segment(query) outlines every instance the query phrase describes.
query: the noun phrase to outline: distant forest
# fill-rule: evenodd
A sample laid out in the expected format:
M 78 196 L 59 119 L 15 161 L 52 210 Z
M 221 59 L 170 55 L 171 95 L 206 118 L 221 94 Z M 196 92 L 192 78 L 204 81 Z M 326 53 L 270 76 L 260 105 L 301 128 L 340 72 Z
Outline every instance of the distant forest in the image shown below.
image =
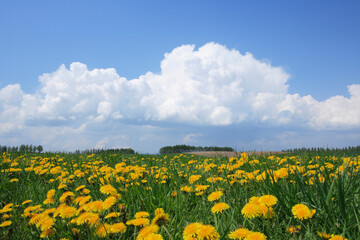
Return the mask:
M 214 146 L 204 147 L 198 146 L 180 145 L 177 145 L 173 146 L 168 146 L 162 147 L 159 151 L 160 154 L 177 153 L 193 152 L 208 151 L 228 151 L 233 152 L 234 150 L 233 148 L 229 147 L 218 147 Z
M 117 148 L 113 149 L 93 149 L 82 150 L 77 150 L 76 149 L 75 154 L 135 154 L 135 152 L 133 149 L 129 148 L 122 148 L 120 149 Z
M 360 154 L 360 144 L 359 146 L 351 147 L 352 146 L 341 148 L 323 148 L 319 147 L 307 148 L 298 148 L 282 150 L 282 152 L 293 153 L 305 153 L 309 152 L 314 153 L 321 153 L 332 154 L 337 153 L 356 154 Z
M 42 153 L 44 150 L 42 146 L 40 145 L 34 145 L 30 144 L 24 145 L 26 144 L 23 144 L 19 146 L 10 146 L 0 145 L 0 153 L 6 152 L 13 153 Z M 130 148 L 122 148 L 120 149 L 116 148 L 114 149 L 95 149 L 77 150 L 72 153 L 79 154 L 129 154 L 135 154 L 134 150 Z M 56 151 L 56 153 L 62 153 L 57 151 Z
M 0 152 L 4 152 L 21 153 L 39 153 L 43 152 L 43 147 L 40 145 L 31 145 L 33 144 L 27 145 L 23 144 L 19 146 L 10 146 L 0 145 Z

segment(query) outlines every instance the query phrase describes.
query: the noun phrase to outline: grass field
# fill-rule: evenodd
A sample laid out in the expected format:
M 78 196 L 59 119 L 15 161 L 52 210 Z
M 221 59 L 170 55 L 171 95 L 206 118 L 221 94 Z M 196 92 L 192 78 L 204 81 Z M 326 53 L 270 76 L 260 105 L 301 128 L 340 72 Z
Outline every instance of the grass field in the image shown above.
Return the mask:
M 24 155 L 3 153 L 0 159 L 0 239 L 102 239 L 182 239 L 187 240 L 244 239 L 248 240 L 267 239 L 360 239 L 360 156 L 334 156 L 312 154 L 288 155 L 248 155 L 244 153 L 236 157 L 206 157 L 194 155 L 122 155 L 30 154 Z

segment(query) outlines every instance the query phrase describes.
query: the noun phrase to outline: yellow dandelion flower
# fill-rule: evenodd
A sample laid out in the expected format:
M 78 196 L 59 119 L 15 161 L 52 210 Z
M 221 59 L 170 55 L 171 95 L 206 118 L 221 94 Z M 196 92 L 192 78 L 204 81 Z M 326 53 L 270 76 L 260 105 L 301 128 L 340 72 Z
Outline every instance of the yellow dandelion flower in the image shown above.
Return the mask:
M 91 198 L 91 196 L 89 195 L 87 196 L 83 196 L 83 198 L 78 202 L 79 206 L 82 206 L 86 204 Z
M 51 228 L 54 224 L 54 219 L 48 216 L 46 217 L 45 218 L 45 219 L 39 223 L 41 231 L 45 231 Z
M 208 197 L 208 201 L 212 201 L 210 202 L 215 201 L 220 199 L 220 197 L 224 194 L 220 191 L 214 191 L 216 192 L 212 192 Z
M 150 234 L 143 239 L 145 240 L 163 240 L 163 239 L 162 235 L 154 233 L 152 233 Z
M 111 225 L 110 225 L 106 223 L 102 224 L 101 224 L 96 228 L 95 232 L 96 236 L 101 237 L 105 237 L 110 233 Z
M 100 188 L 100 192 L 102 192 L 104 194 L 110 195 L 117 194 L 117 191 L 112 185 L 108 184 L 109 185 L 105 185 Z
M 177 191 L 175 190 L 171 193 L 171 197 L 173 197 L 177 196 Z
M 0 215 L 2 213 L 11 212 L 12 210 L 12 208 L 4 208 L 0 210 Z
M 278 200 L 275 196 L 271 195 L 265 195 L 261 196 L 258 200 L 259 202 L 264 204 L 269 207 L 270 207 L 274 206 L 277 202 Z
M 77 209 L 71 206 L 63 206 L 60 211 L 60 217 L 63 218 L 70 218 L 76 215 L 77 211 Z
M 311 218 L 315 213 L 315 211 L 311 211 L 306 205 L 302 204 L 296 204 L 296 205 L 292 207 L 292 212 L 295 218 L 297 218 L 301 220 Z
M 118 212 L 112 212 L 108 214 L 105 216 L 105 219 L 116 217 L 118 217 L 122 214 Z
M 201 175 L 193 175 L 189 177 L 189 183 L 191 184 L 197 181 L 201 178 Z
M 240 228 L 230 233 L 228 236 L 230 239 L 235 239 L 240 240 L 245 238 L 251 231 L 247 230 L 249 229 L 244 228 Z
M 140 218 L 136 219 L 130 220 L 125 223 L 128 225 L 141 226 L 145 226 L 149 225 L 150 221 L 149 219 L 145 218 Z
M 186 185 L 186 186 L 180 188 L 181 191 L 186 192 L 192 192 L 193 191 L 192 187 Z
M 157 208 L 155 211 L 155 215 L 163 214 L 166 212 L 162 209 L 164 208 Z
M 82 185 L 78 187 L 74 190 L 77 191 L 78 191 L 86 187 L 84 186 L 86 185 Z
M 14 178 L 9 181 L 11 182 L 18 182 L 20 180 L 16 178 Z
M 74 193 L 70 191 L 65 191 L 67 192 L 63 193 L 59 200 L 60 200 L 61 204 L 62 203 L 66 201 L 71 201 L 75 195 Z
M 331 235 L 331 238 L 328 240 L 348 240 L 348 239 L 343 237 L 340 235 Z
M 113 196 L 109 196 L 111 197 L 106 198 L 103 203 L 103 209 L 105 210 L 109 209 L 117 202 L 117 198 Z
M 137 236 L 136 240 L 142 240 L 147 236 L 153 233 L 158 233 L 160 229 L 158 225 L 148 225 L 150 226 L 146 226 L 142 228 L 139 232 L 138 236 Z
M 214 227 L 210 225 L 202 225 L 198 231 L 197 232 L 197 238 L 200 240 L 216 240 L 220 238 L 220 236 L 218 232 L 216 231 L 215 227 Z
M 21 204 L 24 205 L 28 203 L 32 202 L 32 200 L 26 200 Z
M 185 228 L 183 232 L 183 236 L 184 240 L 197 240 L 196 235 L 197 237 L 197 233 L 200 229 L 203 224 L 199 223 L 189 223 Z
M 52 204 L 56 202 L 55 199 L 51 198 L 48 198 L 44 200 L 43 203 L 44 204 Z
M 51 236 L 55 233 L 54 230 L 50 229 L 46 229 L 48 230 L 43 231 L 40 236 L 40 238 L 46 238 Z
M 0 227 L 4 227 L 8 226 L 12 224 L 12 221 L 8 220 L 9 221 L 5 221 L 0 224 Z
M 10 204 L 6 204 L 3 208 L 3 209 L 7 209 L 11 208 L 14 204 L 12 203 L 8 203 Z
M 291 226 L 285 229 L 287 230 L 287 231 L 292 234 L 298 233 L 301 228 L 300 226 Z
M 246 240 L 266 240 L 267 238 L 263 233 L 257 232 L 251 232 L 243 239 Z
M 211 185 L 195 185 L 195 191 L 197 191 L 198 192 L 207 190 L 210 186 Z
M 54 197 L 55 193 L 55 189 L 52 189 L 48 191 L 47 194 L 47 198 L 49 198 L 49 199 Z
M 124 234 L 125 233 L 127 228 L 125 224 L 123 223 L 116 223 L 112 225 L 111 224 L 110 233 L 120 233 Z
M 81 193 L 86 195 L 90 193 L 90 190 L 85 188 L 81 191 L 83 192 Z
M 248 203 L 242 208 L 241 213 L 247 218 L 254 218 L 260 215 L 261 214 L 259 210 L 260 210 L 258 204 L 250 203 Z
M 259 201 L 260 197 L 253 196 L 253 198 L 252 196 L 249 200 L 249 203 L 257 204 L 261 203 Z
M 104 210 L 103 207 L 103 202 L 99 200 L 97 201 L 95 201 L 89 202 L 83 206 L 84 210 L 90 212 L 102 212 Z
M 60 183 L 58 187 L 58 189 L 63 189 L 67 187 L 67 185 L 63 183 Z
M 223 202 L 218 202 L 220 203 L 216 203 L 211 209 L 211 212 L 214 213 L 222 213 L 223 211 L 224 210 L 229 209 L 229 205 L 227 203 Z
M 260 203 L 259 205 L 258 203 L 258 209 L 260 213 L 261 213 L 264 218 L 270 218 L 274 216 L 275 214 L 275 213 L 272 207 L 267 206 L 264 204 Z
M 327 239 L 331 238 L 331 235 L 324 232 L 317 232 L 317 235 L 322 238 Z
M 161 213 L 156 215 L 155 216 L 152 221 L 151 224 L 157 225 L 160 226 L 165 225 L 169 220 L 170 222 L 169 215 L 165 213 Z
M 140 211 L 142 212 L 138 212 L 135 214 L 135 218 L 145 218 L 149 217 L 149 213 L 145 211 Z

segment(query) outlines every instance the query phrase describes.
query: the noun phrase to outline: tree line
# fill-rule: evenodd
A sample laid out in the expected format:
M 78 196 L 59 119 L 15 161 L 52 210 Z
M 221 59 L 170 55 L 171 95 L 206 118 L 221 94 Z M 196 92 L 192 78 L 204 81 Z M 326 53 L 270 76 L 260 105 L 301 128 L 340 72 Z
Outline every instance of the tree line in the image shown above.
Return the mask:
M 355 154 L 360 154 L 360 145 L 358 146 L 350 147 L 352 146 L 341 148 L 331 148 L 325 147 L 327 148 L 322 147 L 302 148 L 298 148 L 282 150 L 282 152 L 295 153 L 319 153 L 334 154 L 338 153 Z
M 43 152 L 43 147 L 40 145 L 31 145 L 33 144 L 27 145 L 23 144 L 19 146 L 12 146 L 0 145 L 0 150 L 1 154 L 3 152 L 22 153 L 39 153 Z
M 116 148 L 112 149 L 95 149 L 77 150 L 76 149 L 75 154 L 135 154 L 135 152 L 133 149 L 129 148 L 124 148 L 118 149 L 120 148 Z
M 179 145 L 174 145 L 176 146 L 168 146 L 162 147 L 159 151 L 160 154 L 177 153 L 193 152 L 208 151 L 229 151 L 233 152 L 234 150 L 233 148 L 229 147 L 224 147 L 208 146 L 204 147 L 200 146 Z

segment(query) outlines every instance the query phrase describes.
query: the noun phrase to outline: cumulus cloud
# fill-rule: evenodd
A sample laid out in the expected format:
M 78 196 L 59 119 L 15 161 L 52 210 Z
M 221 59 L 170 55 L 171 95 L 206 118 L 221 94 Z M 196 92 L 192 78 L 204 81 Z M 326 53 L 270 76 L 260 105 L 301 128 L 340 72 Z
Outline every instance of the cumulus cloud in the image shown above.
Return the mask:
M 8 85 L 0 90 L 0 134 L 29 126 L 65 126 L 80 131 L 97 127 L 106 122 L 105 126 L 111 128 L 111 123 L 118 122 L 152 122 L 174 122 L 195 125 L 215 126 L 234 125 L 245 123 L 265 124 L 277 126 L 294 125 L 317 129 L 348 129 L 360 127 L 360 84 L 354 84 L 347 87 L 351 97 L 335 96 L 323 101 L 318 101 L 312 97 L 288 93 L 288 80 L 290 76 L 281 68 L 256 59 L 251 53 L 242 54 L 236 50 L 231 50 L 220 44 L 208 43 L 195 50 L 195 45 L 183 45 L 164 55 L 161 65 L 161 72 L 157 74 L 150 72 L 130 80 L 118 75 L 114 68 L 89 70 L 84 63 L 73 62 L 68 69 L 64 64 L 53 72 L 39 76 L 40 88 L 35 94 L 23 93 L 19 84 Z M 194 137 L 189 135 L 188 139 Z

